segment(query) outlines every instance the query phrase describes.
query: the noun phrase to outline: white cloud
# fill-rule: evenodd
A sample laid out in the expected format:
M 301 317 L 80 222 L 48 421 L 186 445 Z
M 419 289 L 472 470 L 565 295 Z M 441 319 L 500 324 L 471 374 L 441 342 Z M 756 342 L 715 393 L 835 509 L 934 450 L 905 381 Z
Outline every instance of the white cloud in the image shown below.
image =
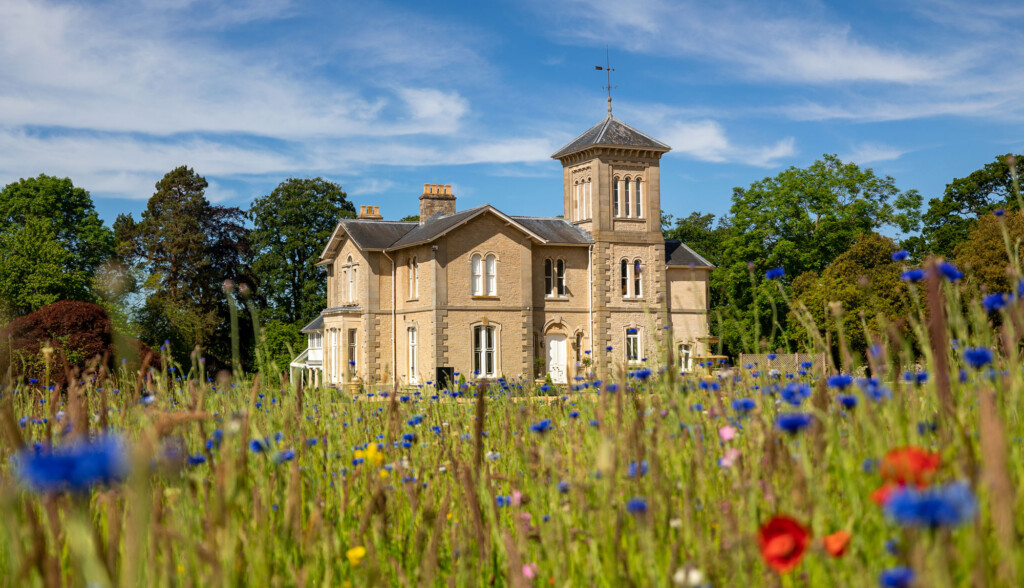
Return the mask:
M 862 165 L 874 162 L 888 161 L 897 159 L 911 150 L 875 143 L 862 143 L 855 145 L 851 153 L 841 156 L 842 160 L 851 162 Z
M 795 140 L 791 137 L 784 138 L 772 144 L 763 146 L 737 145 L 729 139 L 721 124 L 713 120 L 701 120 L 693 122 L 666 123 L 660 127 L 664 129 L 661 134 L 661 139 L 673 148 L 673 152 L 683 154 L 698 160 L 720 163 L 738 163 L 762 167 L 776 167 L 780 160 L 796 155 Z

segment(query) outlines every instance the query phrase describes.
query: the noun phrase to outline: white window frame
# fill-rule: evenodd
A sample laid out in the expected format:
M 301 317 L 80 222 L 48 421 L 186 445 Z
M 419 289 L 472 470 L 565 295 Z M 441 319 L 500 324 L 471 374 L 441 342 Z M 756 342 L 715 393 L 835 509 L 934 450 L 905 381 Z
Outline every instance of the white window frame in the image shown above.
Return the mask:
M 554 279 L 555 289 L 555 295 L 558 297 L 565 297 L 567 294 L 567 290 L 565 284 L 565 263 L 563 259 L 560 258 L 555 261 Z
M 621 259 L 619 264 L 620 274 L 620 289 L 622 298 L 629 298 L 631 285 L 632 283 L 630 261 L 626 259 Z
M 624 209 L 625 213 L 621 216 L 628 218 L 632 217 L 631 198 L 631 193 L 630 189 L 631 181 L 629 177 L 625 177 L 624 180 Z
M 687 371 L 691 370 L 693 346 L 691 344 L 681 343 L 678 347 L 680 366 L 682 370 Z
M 620 187 L 621 181 L 619 177 L 613 177 L 613 192 L 612 211 L 614 217 L 620 217 L 621 207 Z
M 409 265 L 409 298 L 414 299 L 418 298 L 418 263 L 417 259 L 414 255 L 410 260 Z
M 625 335 L 625 351 L 627 363 L 640 363 L 642 356 L 641 340 L 639 328 L 627 328 Z
M 418 335 L 416 327 L 410 327 L 407 329 L 408 339 L 408 381 L 413 384 L 418 383 L 417 362 L 417 343 Z
M 544 287 L 545 297 L 549 298 L 553 296 L 554 288 L 554 264 L 552 258 L 546 258 L 544 264 Z
M 635 213 L 636 211 L 635 218 L 642 218 L 643 209 L 642 202 L 642 181 L 640 177 L 636 177 L 635 180 Z
M 632 261 L 630 265 L 630 272 L 632 275 L 632 284 L 633 288 L 632 297 L 637 298 L 641 298 L 643 295 L 643 273 L 644 275 L 642 259 L 637 258 Z
M 497 296 L 497 257 L 493 254 L 488 254 L 484 260 L 485 276 L 485 290 L 487 296 Z
M 356 288 L 356 268 L 353 263 L 353 259 L 350 254 L 347 259 L 348 271 L 348 298 L 347 300 L 350 304 L 356 300 L 355 290 Z
M 479 378 L 494 378 L 498 370 L 498 364 L 495 352 L 497 345 L 497 328 L 493 325 L 473 325 L 471 332 L 473 355 L 473 376 Z M 490 359 L 490 370 L 486 370 Z
M 471 287 L 473 296 L 483 296 L 483 257 L 479 253 L 475 253 L 471 257 L 470 263 L 471 267 Z

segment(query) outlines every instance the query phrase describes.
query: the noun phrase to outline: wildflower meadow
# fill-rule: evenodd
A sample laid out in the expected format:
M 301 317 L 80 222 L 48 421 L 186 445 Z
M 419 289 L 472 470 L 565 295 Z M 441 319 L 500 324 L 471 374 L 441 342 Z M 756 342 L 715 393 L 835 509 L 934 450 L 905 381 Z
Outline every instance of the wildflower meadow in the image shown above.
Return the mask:
M 294 386 L 268 361 L 258 373 L 208 376 L 200 359 L 178 364 L 167 353 L 149 358 L 138 371 L 100 369 L 59 388 L 44 380 L 8 381 L 0 399 L 0 500 L 6 520 L 0 533 L 0 582 L 10 586 L 190 586 L 223 585 L 323 586 L 500 585 L 525 586 L 1017 586 L 1021 579 L 1022 426 L 1020 411 L 1024 381 L 1019 343 L 1024 332 L 1024 304 L 1016 293 L 965 296 L 958 268 L 934 261 L 903 274 L 916 309 L 905 329 L 866 334 L 873 343 L 863 359 L 844 348 L 834 362 L 809 315 L 799 315 L 824 363 L 805 362 L 792 372 L 708 360 L 683 371 L 672 354 L 670 330 L 658 358 L 642 364 L 593 366 L 597 371 L 562 388 L 503 378 L 439 389 L 431 384 L 395 389 L 368 387 L 360 392 Z

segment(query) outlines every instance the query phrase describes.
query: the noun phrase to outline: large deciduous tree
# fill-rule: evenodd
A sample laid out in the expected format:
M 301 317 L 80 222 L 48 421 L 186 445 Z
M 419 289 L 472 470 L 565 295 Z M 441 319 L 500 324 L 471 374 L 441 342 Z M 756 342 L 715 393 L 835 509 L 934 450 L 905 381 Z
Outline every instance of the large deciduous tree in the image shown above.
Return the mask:
M 1007 212 L 1003 218 L 991 214 L 986 215 L 977 220 L 965 239 L 954 248 L 955 262 L 965 270 L 967 283 L 979 287 L 983 286 L 990 292 L 1007 292 L 1016 290 L 1015 281 L 1011 279 L 1012 255 L 1019 258 L 1019 244 L 1024 243 L 1024 218 L 1020 211 Z M 1010 247 L 1009 252 L 1006 245 L 1008 237 Z
M 70 253 L 62 260 L 64 271 L 77 275 L 83 273 L 91 277 L 112 254 L 114 249 L 114 236 L 111 230 L 99 219 L 89 192 L 73 185 L 69 178 L 57 178 L 41 174 L 35 178 L 22 179 L 6 186 L 0 191 L 0 230 L 25 226 L 31 218 L 44 219 L 48 222 L 55 241 Z
M 754 183 L 748 188 L 734 188 L 731 223 L 723 242 L 722 262 L 712 276 L 712 290 L 719 290 L 728 307 L 722 309 L 726 318 L 721 326 L 711 322 L 726 342 L 727 351 L 736 352 L 742 334 L 748 332 L 756 308 L 762 336 L 773 331 L 780 337 L 766 343 L 771 349 L 785 345 L 785 310 L 777 312 L 778 328 L 773 329 L 770 302 L 777 299 L 777 288 L 766 289 L 755 284 L 763 281 L 766 269 L 780 267 L 785 270 L 784 285 L 805 272 L 820 272 L 854 243 L 859 235 L 890 227 L 908 233 L 919 226 L 921 197 L 915 190 L 900 191 L 890 176 L 881 177 L 852 163 L 844 163 L 836 156 L 827 154 L 807 168 L 792 167 L 775 176 Z
M 339 219 L 353 217 L 355 209 L 339 185 L 318 177 L 311 179 L 286 179 L 269 194 L 258 198 L 253 202 L 250 213 L 254 226 L 250 236 L 253 254 L 253 273 L 259 281 L 259 297 L 267 304 L 270 317 L 296 325 L 315 317 L 326 305 L 326 281 L 316 264 Z
M 230 325 L 227 302 L 222 285 L 225 280 L 249 282 L 244 263 L 248 252 L 247 231 L 244 225 L 244 213 L 238 208 L 213 205 L 204 197 L 208 182 L 191 168 L 181 166 L 166 174 L 156 185 L 156 189 L 138 223 L 126 215 L 119 216 L 115 224 L 120 254 L 145 275 L 146 303 L 140 319 L 151 341 L 170 340 L 177 351 L 187 351 L 196 345 L 203 346 L 218 359 L 225 360 L 230 356 Z
M 90 275 L 87 269 L 74 262 L 74 254 L 60 242 L 50 222 L 44 218 L 28 216 L 22 226 L 7 226 L 0 234 L 0 319 L 3 323 L 60 300 L 87 300 L 91 298 L 89 290 Z

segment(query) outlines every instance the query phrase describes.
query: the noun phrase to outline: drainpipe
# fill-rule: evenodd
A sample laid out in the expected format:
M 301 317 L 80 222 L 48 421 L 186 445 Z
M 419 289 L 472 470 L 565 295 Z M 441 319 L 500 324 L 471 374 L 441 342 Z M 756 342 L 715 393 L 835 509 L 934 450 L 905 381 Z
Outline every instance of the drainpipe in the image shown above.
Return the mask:
M 588 248 L 588 279 L 589 285 L 588 294 L 588 310 L 590 327 L 589 331 L 590 347 L 592 364 L 596 368 L 594 348 L 594 328 L 593 305 L 593 249 L 594 245 L 592 243 Z
M 398 384 L 397 371 L 397 351 L 396 347 L 397 343 L 396 337 L 396 266 L 394 261 L 386 252 L 382 250 L 382 254 L 388 259 L 392 266 L 392 294 L 391 298 L 392 314 L 392 363 L 393 381 L 392 383 L 393 389 L 397 389 Z

